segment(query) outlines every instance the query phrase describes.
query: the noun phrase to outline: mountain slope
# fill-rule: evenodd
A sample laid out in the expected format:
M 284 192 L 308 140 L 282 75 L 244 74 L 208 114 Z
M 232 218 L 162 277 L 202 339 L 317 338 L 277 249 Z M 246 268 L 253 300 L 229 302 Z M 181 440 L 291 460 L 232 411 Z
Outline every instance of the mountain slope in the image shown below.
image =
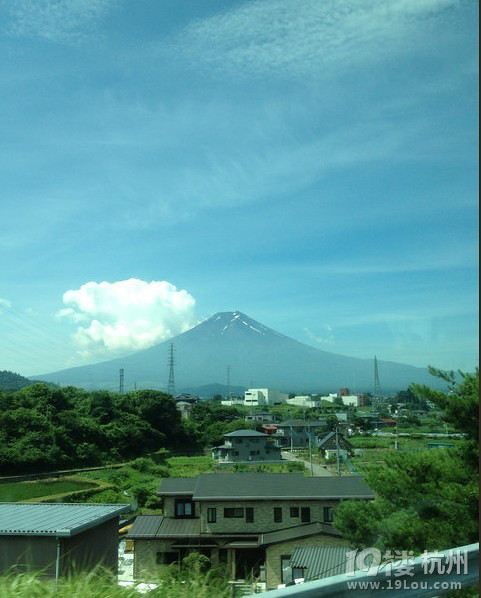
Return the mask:
M 373 384 L 373 359 L 359 359 L 322 351 L 299 342 L 275 331 L 239 312 L 220 312 L 188 331 L 158 345 L 131 355 L 92 365 L 72 368 L 35 377 L 39 379 L 47 379 L 62 385 L 74 385 L 86 388 L 118 388 L 119 368 L 125 368 L 125 390 L 133 389 L 134 383 L 139 387 L 166 388 L 168 379 L 168 349 L 171 342 L 175 345 L 175 374 L 177 390 L 226 380 L 227 364 L 230 368 L 232 384 L 254 387 L 272 387 L 287 391 L 320 391 L 335 390 L 342 386 L 347 386 L 353 391 L 371 391 Z M 429 375 L 426 369 L 390 362 L 378 361 L 382 390 L 386 392 L 404 389 L 412 382 L 423 383 L 436 387 L 436 379 Z

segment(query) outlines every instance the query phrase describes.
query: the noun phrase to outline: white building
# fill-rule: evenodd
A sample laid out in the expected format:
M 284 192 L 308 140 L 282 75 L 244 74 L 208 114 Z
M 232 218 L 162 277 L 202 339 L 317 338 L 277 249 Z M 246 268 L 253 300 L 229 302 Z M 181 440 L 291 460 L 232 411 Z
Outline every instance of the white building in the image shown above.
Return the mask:
M 288 399 L 288 395 L 277 390 L 266 388 L 259 389 L 248 389 L 244 394 L 244 406 L 249 407 L 253 406 L 270 405 L 285 403 Z
M 329 394 L 325 396 L 321 396 L 320 399 L 321 400 L 332 402 L 336 402 L 334 401 L 338 398 L 338 394 L 336 393 L 329 393 Z
M 320 406 L 320 400 L 309 395 L 299 395 L 292 398 L 287 398 L 287 404 L 292 405 L 308 408 L 315 408 Z
M 360 404 L 359 396 L 357 395 L 345 395 L 341 397 L 344 405 L 350 405 L 359 406 Z
M 243 406 L 245 401 L 241 398 L 236 398 L 238 397 L 234 398 L 226 399 L 221 400 L 221 404 L 225 406 Z

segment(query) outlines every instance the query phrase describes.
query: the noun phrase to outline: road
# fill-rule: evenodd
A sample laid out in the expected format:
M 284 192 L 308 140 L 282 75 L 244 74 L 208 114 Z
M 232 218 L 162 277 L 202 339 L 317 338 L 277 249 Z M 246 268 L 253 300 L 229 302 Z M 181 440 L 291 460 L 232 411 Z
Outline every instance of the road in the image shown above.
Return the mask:
M 302 459 L 294 454 L 286 451 L 282 451 L 281 454 L 282 458 L 291 461 L 295 461 L 302 462 L 309 471 L 311 470 L 311 466 L 309 461 Z M 322 477 L 331 476 L 336 475 L 328 470 L 320 465 L 313 463 L 312 470 L 314 477 Z

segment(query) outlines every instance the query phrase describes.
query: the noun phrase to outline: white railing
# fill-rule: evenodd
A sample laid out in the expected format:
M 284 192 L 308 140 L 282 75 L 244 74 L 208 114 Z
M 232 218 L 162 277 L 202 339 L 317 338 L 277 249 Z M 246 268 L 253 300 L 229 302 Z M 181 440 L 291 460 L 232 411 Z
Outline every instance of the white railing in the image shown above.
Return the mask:
M 261 596 L 268 598 L 337 598 L 351 597 L 360 598 L 427 598 L 466 588 L 479 582 L 479 543 L 433 553 L 377 567 L 372 567 L 367 571 L 359 570 L 318 580 L 305 582 L 279 589 L 252 595 L 248 598 L 257 598 Z

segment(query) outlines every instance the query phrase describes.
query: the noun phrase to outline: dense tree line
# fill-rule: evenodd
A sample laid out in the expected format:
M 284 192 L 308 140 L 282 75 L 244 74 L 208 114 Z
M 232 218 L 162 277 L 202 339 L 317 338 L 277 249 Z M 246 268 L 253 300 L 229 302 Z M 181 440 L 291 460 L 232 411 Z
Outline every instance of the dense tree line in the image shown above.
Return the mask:
M 24 473 L 125 461 L 150 453 L 163 447 L 172 448 L 184 447 L 194 441 L 184 429 L 173 398 L 161 392 L 152 390 L 141 390 L 121 395 L 105 391 L 87 391 L 72 387 L 56 388 L 43 384 L 36 384 L 14 392 L 3 391 L 0 395 L 0 470 L 2 474 L 15 473 Z

